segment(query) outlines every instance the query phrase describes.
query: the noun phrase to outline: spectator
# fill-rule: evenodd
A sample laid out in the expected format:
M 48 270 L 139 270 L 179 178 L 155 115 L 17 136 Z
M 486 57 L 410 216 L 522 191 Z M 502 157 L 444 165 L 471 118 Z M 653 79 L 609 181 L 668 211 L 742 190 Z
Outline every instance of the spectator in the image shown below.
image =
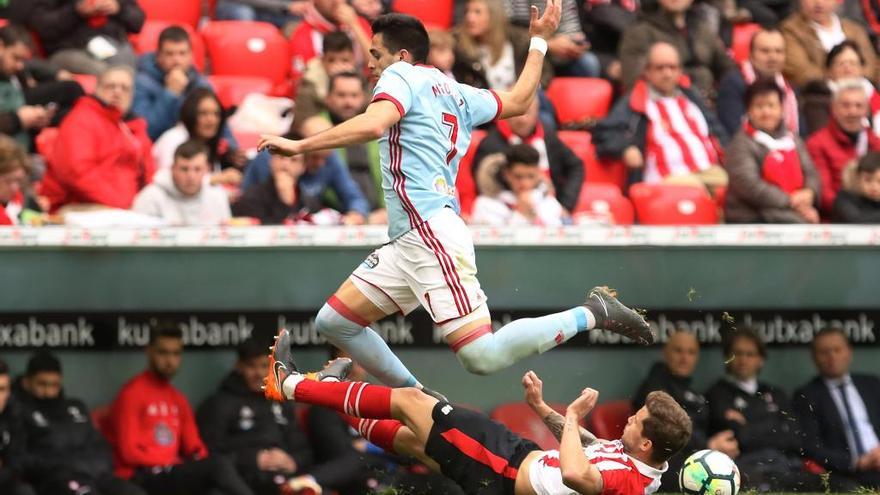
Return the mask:
M 814 81 L 806 85 L 801 92 L 805 119 L 807 125 L 812 133 L 826 126 L 830 117 L 830 110 L 833 91 L 839 82 L 849 79 L 861 80 L 868 96 L 870 110 L 869 114 L 871 126 L 874 133 L 880 136 L 880 95 L 873 84 L 865 75 L 865 60 L 856 44 L 849 40 L 845 40 L 831 49 L 827 57 L 825 66 L 827 79 L 820 81 Z
M 548 192 L 546 184 L 542 179 L 539 164 L 539 153 L 532 147 L 526 144 L 517 144 L 509 148 L 504 154 L 491 155 L 485 159 L 477 176 L 477 182 L 494 184 L 498 167 L 502 170 L 502 176 L 508 188 L 502 189 L 486 185 L 479 189 L 484 192 L 475 200 L 471 223 L 499 226 L 516 225 L 540 225 L 553 227 L 561 225 L 568 215 L 553 195 Z
M 740 68 L 729 71 L 719 83 L 717 107 L 719 118 L 730 136 L 736 134 L 742 126 L 746 111 L 744 101 L 745 89 L 759 78 L 774 79 L 784 92 L 783 118 L 786 126 L 794 135 L 799 135 L 801 130 L 798 101 L 796 93 L 781 73 L 785 63 L 785 39 L 777 28 L 765 28 L 755 33 L 750 42 L 749 58 Z
M 382 14 L 386 12 L 386 7 L 384 3 L 390 4 L 390 2 L 386 0 L 384 2 L 381 0 L 350 0 L 350 3 L 357 13 L 371 23 Z
M 27 179 L 29 164 L 28 157 L 24 150 L 13 140 L 7 136 L 0 135 L 0 226 L 16 225 L 20 224 L 20 216 L 25 206 L 25 199 L 21 190 L 23 184 Z
M 152 180 L 154 165 L 150 151 L 151 143 L 147 133 L 146 121 L 130 113 L 134 79 L 133 71 L 127 67 L 114 67 L 99 75 L 95 95 L 81 98 L 60 127 L 56 143 L 43 180 L 43 191 L 50 203 L 51 212 L 65 205 L 92 203 L 116 208 L 129 209 L 137 192 Z
M 727 372 L 726 376 L 715 383 L 706 394 L 710 411 L 710 432 L 733 430 L 741 453 L 735 460 L 743 476 L 743 488 L 761 491 L 822 491 L 820 476 L 805 472 L 799 454 L 802 447 L 787 396 L 781 389 L 759 381 L 758 377 L 766 358 L 766 348 L 758 335 L 749 329 L 737 329 L 722 342 Z
M 880 5 L 876 4 L 872 2 L 864 3 L 860 0 L 844 0 L 839 3 L 838 12 L 840 16 L 857 23 L 867 32 L 875 49 L 880 48 L 880 14 Z
M 623 33 L 628 26 L 636 21 L 640 2 L 631 0 L 600 0 L 584 2 L 584 13 L 582 26 L 591 43 L 591 49 L 598 57 L 603 68 L 605 76 L 615 82 L 621 82 L 621 64 L 618 58 L 618 50 Z
M 599 122 L 593 133 L 593 142 L 600 157 L 622 160 L 631 171 L 644 171 L 630 175 L 635 182 L 640 174 L 645 182 L 654 183 L 661 182 L 695 184 L 711 188 L 727 185 L 727 176 L 720 164 L 718 141 L 726 144 L 727 134 L 715 115 L 707 110 L 699 94 L 681 83 L 682 69 L 679 53 L 673 45 L 660 41 L 649 49 L 642 80 L 638 81 L 630 92 L 616 103 L 608 117 Z M 686 121 L 693 124 L 683 125 Z
M 26 478 L 36 489 L 40 495 L 53 495 L 59 493 L 108 493 L 124 495 L 140 495 L 144 492 L 135 485 L 114 476 L 111 451 L 105 440 L 92 424 L 89 411 L 81 400 L 67 397 L 63 392 L 61 365 L 57 358 L 46 351 L 35 353 L 29 360 L 26 372 L 21 384 L 21 399 L 23 407 L 25 451 L 20 463 Z
M 601 69 L 599 59 L 591 50 L 591 46 L 581 26 L 578 2 L 574 0 L 561 0 L 562 15 L 557 34 L 548 41 L 548 57 L 552 63 L 557 74 L 562 76 L 585 77 L 599 77 Z M 505 0 L 506 12 L 513 24 L 525 28 L 529 27 L 530 9 L 535 2 L 528 0 Z
M 349 36 L 339 30 L 325 34 L 323 41 L 323 51 L 321 55 L 311 60 L 306 66 L 305 72 L 300 80 L 296 95 L 296 104 L 294 108 L 294 123 L 297 127 L 301 123 L 327 110 L 326 101 L 330 77 L 335 74 L 345 72 L 356 72 L 356 65 L 353 45 Z
M 455 64 L 455 53 L 456 45 L 454 36 L 449 31 L 433 28 L 428 30 L 430 44 L 430 48 L 427 60 L 428 65 L 432 65 L 449 77 L 454 79 L 453 68 Z
M 873 133 L 868 125 L 869 104 L 862 80 L 851 80 L 837 81 L 831 105 L 831 118 L 827 126 L 813 134 L 807 141 L 807 147 L 821 179 L 821 191 L 820 210 L 825 214 L 830 213 L 836 196 L 841 189 L 844 171 L 869 151 L 880 151 L 880 139 Z
M 33 0 L 32 5 L 21 13 L 22 19 L 15 19 L 37 33 L 44 49 L 54 64 L 73 73 L 100 75 L 110 67 L 124 65 L 135 68 L 137 58 L 127 36 L 140 32 L 145 20 L 144 12 L 135 0 Z
M 326 209 L 324 199 L 331 190 L 339 202 L 339 211 L 343 213 L 342 220 L 346 225 L 359 225 L 364 223 L 370 211 L 368 203 L 343 162 L 337 153 L 329 151 L 318 151 L 304 154 L 305 172 L 298 172 L 292 186 L 296 186 L 296 195 L 287 184 L 292 178 L 282 174 L 282 184 L 275 184 L 287 192 L 280 192 L 282 201 L 278 204 L 274 186 L 266 186 L 262 191 L 269 194 L 265 195 L 255 185 L 263 184 L 270 176 L 275 174 L 269 152 L 264 152 L 257 156 L 248 168 L 243 184 L 245 191 L 253 189 L 250 199 L 260 198 L 258 202 L 266 206 L 273 205 L 274 214 L 267 216 L 277 223 L 289 216 L 290 208 L 295 206 L 298 212 L 303 206 L 306 211 L 313 213 Z M 310 136 L 331 128 L 330 122 L 321 116 L 311 118 L 300 126 L 304 135 Z M 322 218 L 321 223 L 325 222 L 328 218 Z M 251 205 L 245 208 L 252 211 Z M 265 211 L 263 207 L 256 211 Z M 233 206 L 233 214 L 237 210 Z
M 633 407 L 635 411 L 642 407 L 648 394 L 653 391 L 660 390 L 668 393 L 685 409 L 692 421 L 692 433 L 688 445 L 669 460 L 669 467 L 661 479 L 660 491 L 675 492 L 679 489 L 678 474 L 686 457 L 691 453 L 706 448 L 720 451 L 735 459 L 739 454 L 738 444 L 732 430 L 724 430 L 716 433 L 710 437 L 707 433 L 709 422 L 709 409 L 704 396 L 696 391 L 692 385 L 692 377 L 699 358 L 699 343 L 695 335 L 689 331 L 679 330 L 670 336 L 663 348 L 663 361 L 654 364 L 633 398 Z
M 211 86 L 208 80 L 198 72 L 193 63 L 193 55 L 191 41 L 186 30 L 178 26 L 170 26 L 160 33 L 156 52 L 143 55 L 139 62 L 134 94 L 133 111 L 148 121 L 148 134 L 152 140 L 156 140 L 166 131 L 175 125 L 183 102 L 187 94 L 196 88 Z
M 238 346 L 238 358 L 233 369 L 222 382 L 219 389 L 202 404 L 197 413 L 198 424 L 211 455 L 225 455 L 232 459 L 238 471 L 255 493 L 262 495 L 277 495 L 281 484 L 289 484 L 302 489 L 308 486 L 320 493 L 325 476 L 331 479 L 337 474 L 331 470 L 308 471 L 312 464 L 312 453 L 307 439 L 297 423 L 293 405 L 266 401 L 261 388 L 268 369 L 265 345 L 251 338 Z
M 190 91 L 183 101 L 180 110 L 180 123 L 163 133 L 153 146 L 152 154 L 159 170 L 172 166 L 175 149 L 183 143 L 191 139 L 199 141 L 206 145 L 209 151 L 208 160 L 212 172 L 211 183 L 237 186 L 241 182 L 242 174 L 241 170 L 247 165 L 247 157 L 234 141 L 230 140 L 224 133 L 226 117 L 219 99 L 211 88 L 201 87 Z
M 306 6 L 304 1 L 298 0 L 220 0 L 215 7 L 214 18 L 218 20 L 251 21 L 268 22 L 281 29 L 285 29 L 289 24 L 295 22 L 304 11 Z
M 529 48 L 529 36 L 526 29 L 510 25 L 501 0 L 468 0 L 464 21 L 454 29 L 456 42 L 455 61 L 453 72 L 457 81 L 477 87 L 497 90 L 506 90 L 513 85 L 526 60 Z M 541 82 L 545 88 L 554 75 L 549 58 L 545 58 Z
M 787 0 L 739 0 L 731 3 L 739 7 L 738 10 L 745 10 L 745 15 L 738 16 L 735 22 L 747 22 L 751 21 L 759 24 L 766 28 L 772 28 L 778 26 L 780 22 L 790 15 L 794 8 L 794 2 Z
M 146 352 L 148 369 L 130 380 L 122 387 L 111 407 L 112 432 L 115 442 L 115 462 L 117 474 L 131 480 L 145 489 L 149 495 L 203 493 L 211 490 L 227 495 L 252 495 L 252 491 L 239 476 L 229 459 L 219 456 L 208 457 L 208 452 L 199 434 L 191 408 L 185 396 L 170 383 L 181 363 L 183 348 L 182 331 L 176 327 L 152 328 Z
M 869 152 L 859 160 L 856 170 L 856 176 L 855 183 L 848 188 L 844 186 L 838 194 L 835 200 L 833 214 L 834 221 L 840 223 L 851 223 L 880 224 L 880 152 Z
M 824 68 L 827 55 L 833 47 L 846 40 L 851 40 L 859 47 L 859 51 L 865 58 L 865 75 L 876 81 L 878 74 L 875 53 L 867 34 L 861 26 L 847 19 L 840 19 L 835 11 L 838 2 L 834 0 L 800 0 L 800 11 L 792 14 L 781 24 L 780 28 L 786 39 L 786 62 L 784 74 L 796 87 L 802 87 L 812 81 L 824 79 Z
M 67 114 L 74 103 L 83 93 L 82 88 L 75 81 L 57 81 L 37 82 L 25 64 L 32 57 L 33 45 L 31 34 L 21 26 L 12 24 L 0 27 L 0 109 L 0 133 L 12 136 L 23 146 L 31 148 L 31 133 L 36 133 L 46 126 L 58 124 L 62 116 Z M 54 74 L 49 76 L 54 79 Z
M 136 197 L 132 209 L 137 212 L 161 218 L 172 225 L 183 225 L 216 226 L 228 221 L 231 216 L 227 195 L 223 189 L 210 184 L 208 179 L 210 167 L 208 160 L 209 149 L 202 141 L 190 140 L 180 145 L 174 153 L 174 162 L 170 169 L 159 170 L 154 177 L 153 183 L 144 188 Z
M 474 176 L 479 175 L 485 158 L 490 155 L 507 151 L 511 146 L 522 143 L 528 144 L 539 153 L 539 173 L 546 181 L 550 191 L 555 191 L 556 198 L 568 212 L 573 211 L 577 203 L 584 178 L 584 163 L 559 138 L 554 130 L 546 128 L 538 117 L 539 105 L 536 99 L 523 115 L 497 121 L 479 145 L 474 156 Z M 495 165 L 494 170 L 498 172 L 497 177 L 487 176 L 488 184 L 504 181 L 499 167 Z M 490 186 L 496 190 L 504 184 Z M 477 189 L 482 195 L 489 192 Z
M 818 199 L 820 184 L 818 175 L 809 154 L 800 138 L 789 130 L 783 121 L 785 93 L 779 87 L 775 79 L 759 79 L 746 90 L 747 121 L 729 144 L 725 158 L 725 166 L 730 178 L 725 207 L 725 219 L 731 223 L 819 223 L 819 214 L 815 207 Z
M 812 358 L 819 374 L 795 392 L 794 407 L 806 440 L 804 447 L 805 455 L 821 464 L 826 469 L 834 473 L 844 473 L 862 487 L 880 489 L 880 395 L 880 379 L 874 375 L 851 373 L 852 351 L 846 332 L 837 327 L 828 327 L 815 334 L 812 344 Z
M 679 55 L 679 61 L 694 87 L 698 90 L 704 101 L 715 101 L 715 82 L 735 66 L 723 43 L 711 26 L 696 8 L 692 8 L 693 0 L 658 0 L 659 8 L 655 11 L 641 13 L 638 21 L 628 27 L 622 37 L 619 49 L 619 56 L 622 66 L 622 80 L 627 89 L 632 89 L 637 83 L 641 74 L 641 70 L 652 46 L 659 42 L 665 42 L 675 47 Z
M 323 37 L 330 32 L 339 31 L 345 32 L 360 49 L 355 54 L 357 66 L 361 67 L 364 62 L 370 55 L 370 51 L 372 32 L 369 23 L 357 14 L 353 7 L 343 0 L 315 0 L 307 3 L 302 22 L 290 36 L 290 46 L 293 59 L 293 78 L 296 82 L 301 76 L 310 60 L 322 54 Z
M 20 464 L 24 456 L 24 444 L 21 413 L 17 403 L 11 399 L 11 380 L 8 365 L 0 359 L 0 492 L 11 495 L 34 495 L 33 489 L 21 479 L 21 474 Z

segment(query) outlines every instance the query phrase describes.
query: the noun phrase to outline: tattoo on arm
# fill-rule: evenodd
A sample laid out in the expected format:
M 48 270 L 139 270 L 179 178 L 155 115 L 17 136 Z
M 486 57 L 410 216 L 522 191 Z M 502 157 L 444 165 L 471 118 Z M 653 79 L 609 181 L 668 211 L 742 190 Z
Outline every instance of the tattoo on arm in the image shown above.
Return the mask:
M 557 440 L 561 442 L 562 435 L 566 421 L 564 416 L 554 411 L 552 411 L 543 418 L 543 421 L 547 427 L 552 433 Z M 597 438 L 590 432 L 582 427 L 578 426 L 581 444 L 586 447 L 596 442 Z

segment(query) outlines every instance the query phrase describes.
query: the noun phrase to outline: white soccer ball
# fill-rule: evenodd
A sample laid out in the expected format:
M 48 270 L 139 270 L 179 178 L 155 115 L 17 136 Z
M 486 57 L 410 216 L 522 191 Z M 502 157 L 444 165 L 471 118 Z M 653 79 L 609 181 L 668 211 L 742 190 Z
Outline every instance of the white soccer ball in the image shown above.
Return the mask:
M 696 495 L 737 495 L 740 485 L 740 473 L 734 461 L 724 453 L 707 449 L 696 452 L 686 459 L 679 473 L 679 483 L 682 493 Z

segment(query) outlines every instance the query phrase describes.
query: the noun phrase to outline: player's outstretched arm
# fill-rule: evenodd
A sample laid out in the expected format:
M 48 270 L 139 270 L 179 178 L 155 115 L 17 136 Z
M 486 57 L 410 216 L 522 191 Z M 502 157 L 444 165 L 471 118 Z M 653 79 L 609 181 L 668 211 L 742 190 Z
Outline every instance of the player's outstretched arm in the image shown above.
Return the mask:
M 398 122 L 401 116 L 397 108 L 392 102 L 385 100 L 379 100 L 369 105 L 365 112 L 325 131 L 301 140 L 290 140 L 278 136 L 262 135 L 258 145 L 258 152 L 267 149 L 270 153 L 291 156 L 312 151 L 341 148 L 354 144 L 360 144 L 379 139 L 386 130 Z
M 529 51 L 525 65 L 513 88 L 509 91 L 497 92 L 502 104 L 502 111 L 499 118 L 505 118 L 524 114 L 535 97 L 541 78 L 545 53 L 533 47 Z M 531 6 L 531 16 L 529 30 L 531 36 L 540 38 L 545 41 L 545 52 L 546 50 L 546 41 L 552 38 L 556 32 L 561 18 L 561 0 L 547 0 L 544 13 L 539 18 L 537 6 Z
M 578 424 L 581 419 L 592 410 L 596 403 L 598 396 L 598 391 L 587 387 L 576 400 L 569 405 L 566 412 L 562 438 L 560 442 L 560 466 L 563 482 L 568 487 L 584 495 L 599 495 L 604 490 L 604 482 L 600 472 L 587 458 L 582 448 L 578 434 Z
M 540 378 L 532 371 L 528 371 L 524 376 L 522 382 L 524 388 L 526 401 L 534 412 L 538 415 L 557 440 L 561 442 L 562 435 L 566 419 L 543 401 L 543 384 Z M 584 428 L 579 426 L 579 435 L 581 443 L 584 447 L 588 446 L 599 440 L 594 435 Z

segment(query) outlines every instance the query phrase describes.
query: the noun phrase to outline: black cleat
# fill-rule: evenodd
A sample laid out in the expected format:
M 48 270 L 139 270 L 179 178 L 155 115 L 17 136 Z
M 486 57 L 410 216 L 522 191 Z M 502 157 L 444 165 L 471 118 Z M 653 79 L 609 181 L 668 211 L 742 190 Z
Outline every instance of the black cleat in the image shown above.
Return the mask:
M 649 345 L 654 342 L 655 337 L 648 323 L 640 314 L 622 304 L 607 287 L 595 287 L 588 294 L 584 306 L 588 308 L 596 318 L 596 328 L 608 330 L 630 339 L 643 345 Z
M 352 367 L 352 360 L 348 358 L 336 358 L 326 363 L 323 369 L 315 374 L 315 380 L 320 381 L 345 381 Z

